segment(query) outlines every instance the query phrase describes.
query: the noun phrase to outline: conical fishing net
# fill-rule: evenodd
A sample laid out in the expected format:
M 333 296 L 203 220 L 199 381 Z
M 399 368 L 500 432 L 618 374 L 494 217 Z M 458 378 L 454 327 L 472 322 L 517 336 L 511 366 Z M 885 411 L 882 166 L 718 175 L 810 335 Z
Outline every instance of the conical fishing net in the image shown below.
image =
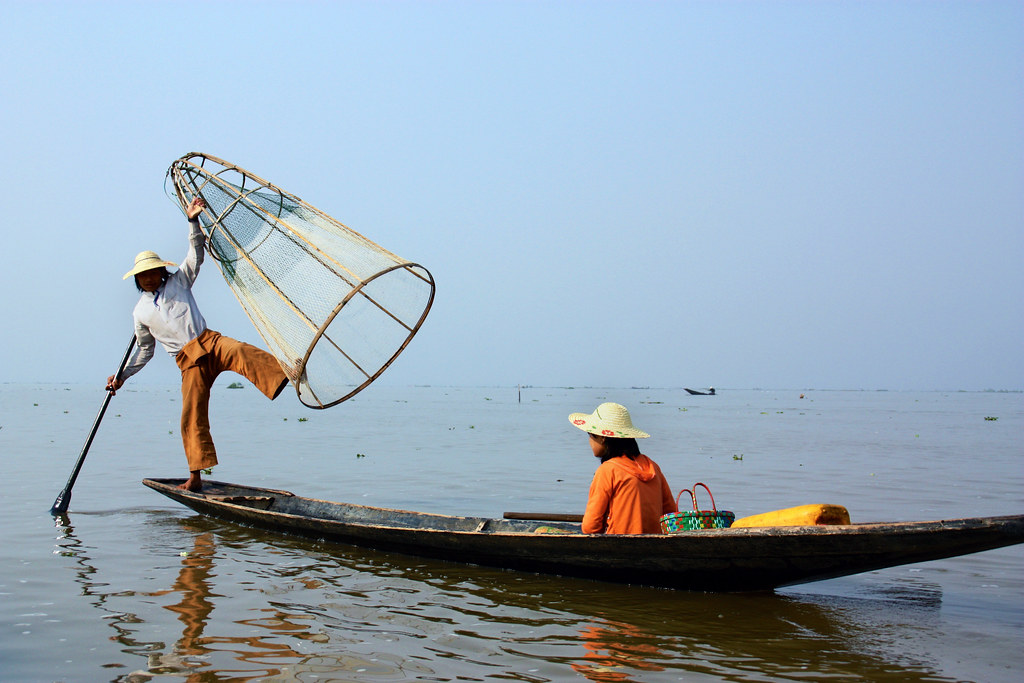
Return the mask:
M 327 408 L 350 398 L 377 378 L 408 344 L 422 324 L 433 302 L 434 279 L 424 267 L 400 258 L 307 203 L 243 169 L 210 155 L 191 153 L 173 162 L 166 177 L 173 183 L 177 200 L 184 207 L 197 195 L 207 202 L 199 220 L 207 239 L 207 252 L 217 263 L 227 283 L 275 357 L 292 380 L 300 401 L 311 408 Z

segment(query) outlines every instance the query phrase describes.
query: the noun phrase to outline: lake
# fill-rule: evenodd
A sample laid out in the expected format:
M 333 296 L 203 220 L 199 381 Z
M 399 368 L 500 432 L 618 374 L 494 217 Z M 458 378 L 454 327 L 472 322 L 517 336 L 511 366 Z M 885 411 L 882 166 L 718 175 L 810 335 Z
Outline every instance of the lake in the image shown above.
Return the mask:
M 490 569 L 286 537 L 203 518 L 141 485 L 144 477 L 184 477 L 187 470 L 178 435 L 179 388 L 129 384 L 112 399 L 77 483 L 68 515 L 56 520 L 47 512 L 74 466 L 104 396 L 98 386 L 2 384 L 0 388 L 0 440 L 6 472 L 0 522 L 0 679 L 16 681 L 450 681 L 855 681 L 1018 681 L 1024 666 L 1024 545 L 754 594 L 689 593 Z M 718 506 L 742 516 L 807 503 L 845 504 L 854 522 L 934 519 L 1024 513 L 1024 397 L 1022 393 L 720 390 L 717 396 L 689 396 L 683 389 L 374 387 L 324 412 L 307 409 L 288 391 L 272 404 L 250 386 L 233 390 L 226 374 L 214 390 L 210 413 L 221 462 L 211 478 L 293 491 L 302 496 L 449 514 L 500 516 L 504 511 L 582 512 L 596 460 L 567 416 L 613 400 L 629 407 L 637 426 L 653 435 L 640 445 L 661 466 L 674 490 L 707 482 Z

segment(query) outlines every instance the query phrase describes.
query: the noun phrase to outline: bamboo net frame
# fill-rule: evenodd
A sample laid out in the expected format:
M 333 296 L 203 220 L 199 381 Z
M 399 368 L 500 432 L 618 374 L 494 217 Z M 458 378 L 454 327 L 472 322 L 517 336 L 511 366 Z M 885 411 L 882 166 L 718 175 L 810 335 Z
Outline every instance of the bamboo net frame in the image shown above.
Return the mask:
M 197 195 L 207 203 L 199 217 L 208 252 L 249 318 L 291 380 L 301 403 L 322 410 L 349 399 L 375 380 L 396 359 L 420 329 L 432 305 L 436 285 L 427 268 L 401 258 L 304 201 L 244 169 L 213 156 L 192 152 L 173 162 L 165 178 L 174 186 L 174 198 L 183 210 Z

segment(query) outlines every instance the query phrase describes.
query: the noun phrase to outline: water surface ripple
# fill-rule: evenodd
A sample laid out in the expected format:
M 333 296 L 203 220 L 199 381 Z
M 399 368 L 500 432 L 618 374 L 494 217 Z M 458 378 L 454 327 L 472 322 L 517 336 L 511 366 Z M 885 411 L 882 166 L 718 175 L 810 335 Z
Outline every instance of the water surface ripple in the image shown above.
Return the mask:
M 830 681 L 1016 681 L 1024 665 L 1020 645 L 1024 631 L 1024 546 L 762 593 L 701 594 L 504 571 L 277 535 L 202 518 L 138 484 L 143 477 L 184 475 L 176 424 L 179 402 L 176 387 L 123 389 L 112 402 L 77 485 L 68 516 L 54 520 L 46 512 L 68 475 L 103 397 L 93 386 L 0 385 L 0 440 L 9 474 L 0 516 L 0 657 L 3 680 L 22 681 L 291 681 Z M 742 515 L 809 502 L 844 503 L 855 521 L 903 520 L 1019 513 L 1024 510 L 1023 396 L 1012 393 L 800 392 L 723 391 L 716 397 L 692 397 L 677 389 L 528 389 L 502 388 L 372 388 L 330 411 L 308 411 L 293 400 L 268 403 L 251 388 L 235 390 L 215 389 L 212 419 L 221 459 L 215 478 L 291 490 L 312 497 L 435 512 L 498 516 L 505 510 L 580 512 L 595 464 L 584 439 L 565 416 L 609 399 L 629 405 L 639 426 L 654 435 L 642 446 L 660 463 L 674 489 L 708 481 L 720 506 Z

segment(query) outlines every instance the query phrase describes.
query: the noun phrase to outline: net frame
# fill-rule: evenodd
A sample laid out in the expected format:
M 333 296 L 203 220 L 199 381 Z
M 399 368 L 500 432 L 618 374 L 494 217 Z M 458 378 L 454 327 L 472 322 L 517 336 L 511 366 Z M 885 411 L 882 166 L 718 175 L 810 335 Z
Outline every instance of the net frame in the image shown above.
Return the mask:
M 435 285 L 432 275 L 421 265 L 401 258 L 317 208 L 239 166 L 208 154 L 192 152 L 172 162 L 165 179 L 165 192 L 169 180 L 174 188 L 174 200 L 182 211 L 197 196 L 207 202 L 199 217 L 208 252 L 216 262 L 222 275 L 246 314 L 292 381 L 298 398 L 307 408 L 322 409 L 336 405 L 354 396 L 380 376 L 406 348 L 421 327 L 433 304 Z M 351 289 L 321 320 L 315 319 L 269 276 L 265 266 L 250 255 L 273 236 L 282 237 Z M 374 367 L 364 368 L 330 332 L 331 324 L 350 307 L 367 304 L 373 310 L 388 317 L 407 333 L 394 352 L 381 363 L 374 359 Z M 278 325 L 265 314 L 247 291 L 236 283 L 239 260 L 244 262 L 241 267 L 255 274 L 312 333 L 308 345 L 299 358 L 281 350 L 294 348 L 283 336 Z M 323 341 L 356 369 L 363 380 L 337 395 L 320 396 L 306 372 L 311 357 Z M 304 231 L 291 224 L 285 214 L 296 215 L 296 208 L 307 213 L 318 228 L 333 230 L 355 249 L 365 249 L 382 265 L 372 273 L 360 273 L 311 241 Z M 375 298 L 370 286 L 389 275 L 410 277 L 428 288 L 421 313 L 417 305 L 407 321 Z M 234 234 L 227 219 L 240 207 L 255 214 L 270 228 L 257 243 L 245 243 Z M 204 195 L 215 190 L 233 199 L 217 211 Z M 267 197 L 276 197 L 276 207 L 267 204 Z

